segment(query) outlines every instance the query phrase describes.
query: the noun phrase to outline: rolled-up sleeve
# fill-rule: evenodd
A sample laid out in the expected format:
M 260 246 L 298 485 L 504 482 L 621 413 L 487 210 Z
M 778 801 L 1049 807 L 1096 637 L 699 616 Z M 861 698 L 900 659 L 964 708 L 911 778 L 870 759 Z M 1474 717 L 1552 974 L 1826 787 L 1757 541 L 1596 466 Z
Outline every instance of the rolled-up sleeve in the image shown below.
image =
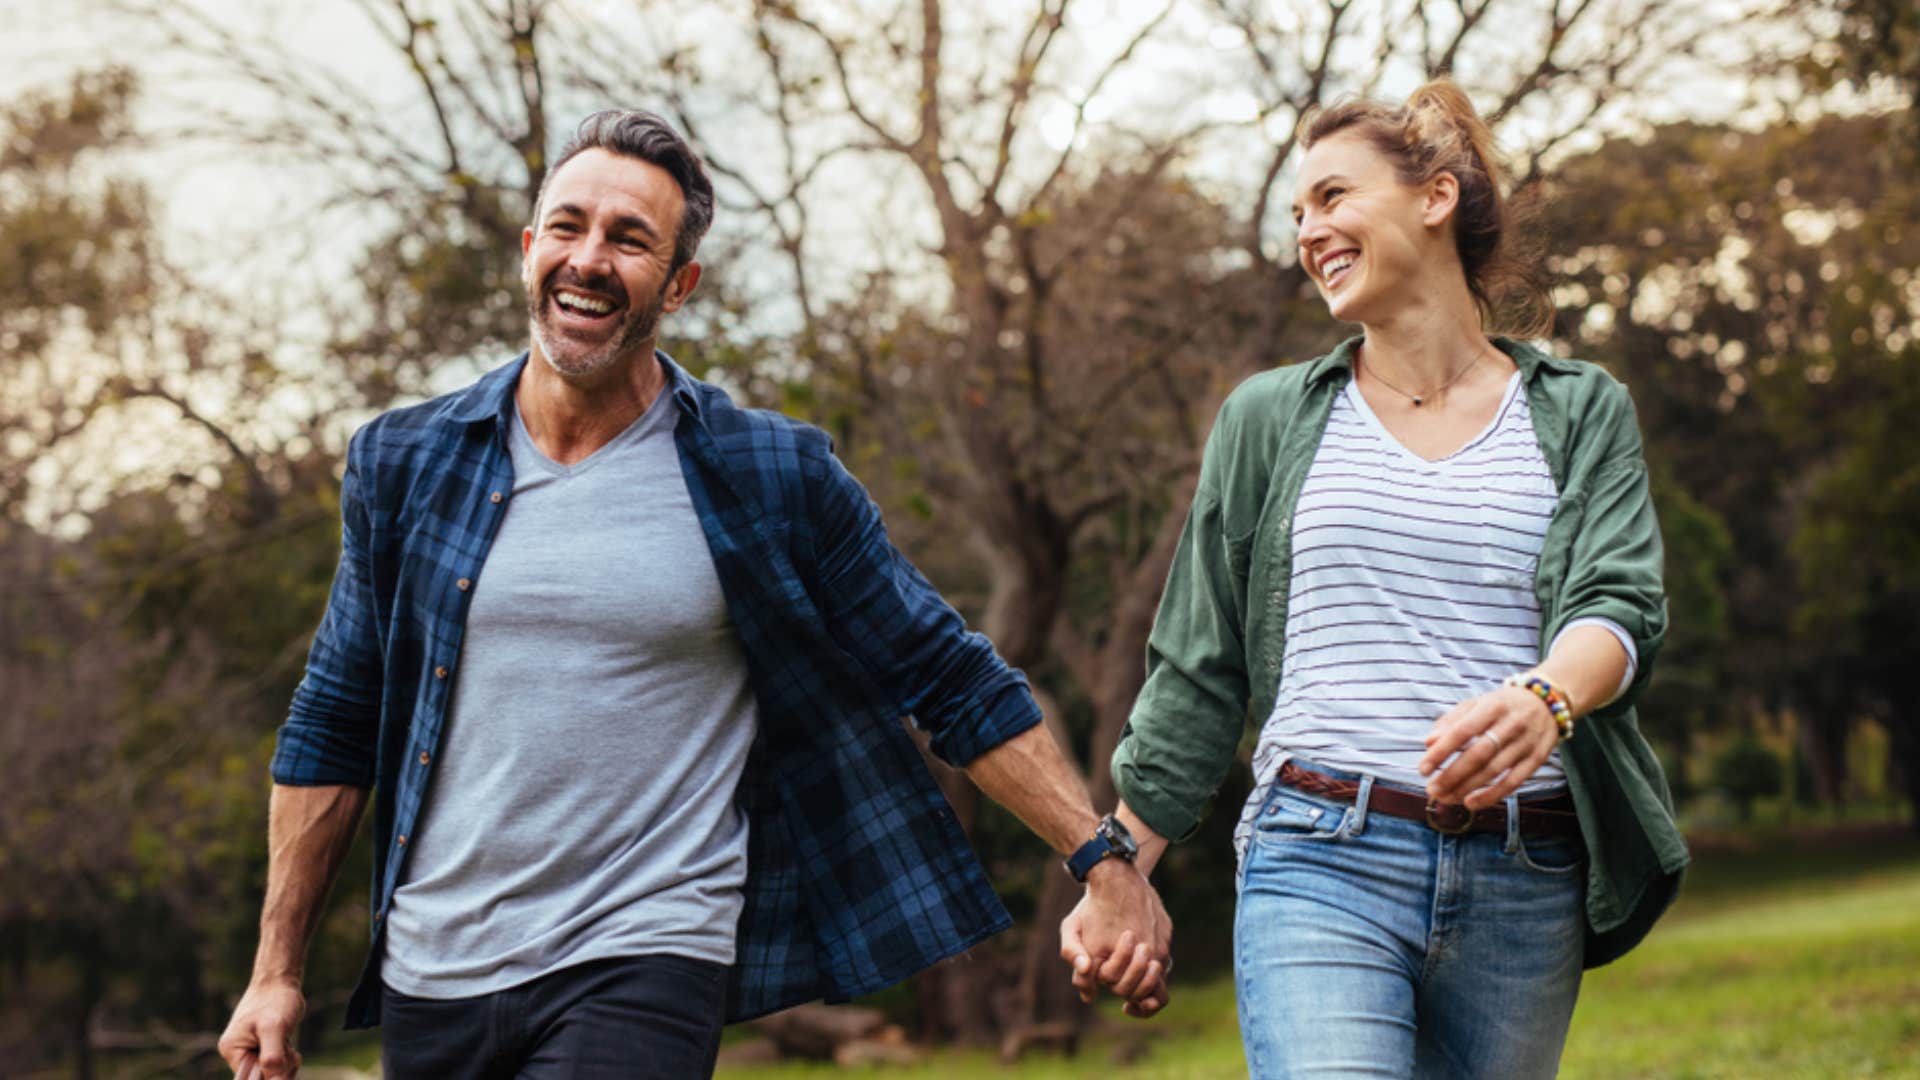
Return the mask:
M 891 542 L 874 501 L 829 450 L 823 448 L 808 457 L 808 523 L 816 548 L 816 579 L 808 584 L 838 646 L 860 663 L 892 707 L 929 733 L 931 750 L 943 760 L 959 768 L 1042 720 L 1023 673 L 1007 665 L 984 635 L 969 631 L 960 616 Z
M 1584 486 L 1584 505 L 1581 526 L 1572 542 L 1567 579 L 1558 610 L 1561 622 L 1602 618 L 1622 628 L 1634 641 L 1634 684 L 1612 703 L 1612 708 L 1627 705 L 1651 676 L 1654 660 L 1665 638 L 1668 616 L 1663 584 L 1664 554 L 1634 409 L 1625 388 L 1609 380 L 1588 421 L 1593 430 L 1604 433 L 1598 461 Z
M 1216 478 L 1233 450 L 1231 400 L 1208 440 L 1197 490 L 1172 563 L 1149 640 L 1146 677 L 1110 765 L 1120 798 L 1155 832 L 1174 840 L 1190 837 L 1229 769 L 1244 728 L 1249 695 L 1242 597 L 1233 580 Z
M 270 773 L 276 783 L 296 786 L 339 785 L 372 787 L 375 777 L 377 738 L 383 674 L 370 555 L 370 526 L 363 487 L 365 464 L 360 461 L 361 435 L 350 445 L 341 490 L 342 533 L 341 552 L 325 612 L 311 646 L 304 675 L 294 695 L 287 720 L 280 729 Z

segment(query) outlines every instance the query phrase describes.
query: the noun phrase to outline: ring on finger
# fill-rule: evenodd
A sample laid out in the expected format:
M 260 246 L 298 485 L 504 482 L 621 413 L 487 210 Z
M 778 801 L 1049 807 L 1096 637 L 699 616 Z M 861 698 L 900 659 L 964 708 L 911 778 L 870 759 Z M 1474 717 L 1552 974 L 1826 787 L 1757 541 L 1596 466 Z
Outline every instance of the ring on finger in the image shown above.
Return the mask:
M 1489 729 L 1483 733 L 1483 736 L 1493 742 L 1496 748 L 1496 752 L 1504 749 L 1504 743 L 1494 730 Z

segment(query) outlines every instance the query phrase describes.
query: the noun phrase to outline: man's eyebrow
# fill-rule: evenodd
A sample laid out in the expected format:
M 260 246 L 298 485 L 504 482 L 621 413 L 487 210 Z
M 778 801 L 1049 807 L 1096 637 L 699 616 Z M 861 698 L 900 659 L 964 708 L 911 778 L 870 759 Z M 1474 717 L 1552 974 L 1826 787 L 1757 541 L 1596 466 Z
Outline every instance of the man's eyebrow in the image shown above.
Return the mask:
M 622 215 L 615 218 L 612 231 L 624 231 L 628 230 L 637 231 L 645 235 L 650 241 L 657 241 L 661 238 L 657 230 L 645 219 L 636 215 Z
M 1310 200 L 1326 187 L 1336 183 L 1350 183 L 1342 174 L 1329 174 L 1316 181 L 1309 189 L 1308 196 Z M 1301 204 L 1297 201 L 1292 204 L 1292 209 L 1295 213 L 1299 212 Z
M 649 241 L 659 242 L 661 238 L 658 230 L 646 219 L 637 215 L 618 215 L 613 221 L 609 231 L 614 232 L 634 231 L 643 234 Z M 584 218 L 588 216 L 583 207 L 570 203 L 561 203 L 553 206 L 542 216 L 543 223 L 561 217 Z

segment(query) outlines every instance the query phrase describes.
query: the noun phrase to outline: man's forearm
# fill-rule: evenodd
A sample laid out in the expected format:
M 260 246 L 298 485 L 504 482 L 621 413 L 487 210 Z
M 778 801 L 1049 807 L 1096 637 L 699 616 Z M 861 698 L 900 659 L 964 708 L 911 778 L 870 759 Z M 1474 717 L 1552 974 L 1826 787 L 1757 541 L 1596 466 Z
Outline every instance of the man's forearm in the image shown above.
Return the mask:
M 368 789 L 346 786 L 303 787 L 275 784 L 270 801 L 268 881 L 261 921 L 261 935 L 253 973 L 254 981 L 289 980 L 297 984 L 302 977 L 308 945 L 316 927 L 329 888 L 350 846 L 368 797 Z
M 1098 819 L 1084 784 L 1043 723 L 1035 726 L 979 756 L 965 768 L 968 775 L 983 792 L 1014 813 L 1024 824 L 1062 855 L 1068 855 L 1093 836 Z

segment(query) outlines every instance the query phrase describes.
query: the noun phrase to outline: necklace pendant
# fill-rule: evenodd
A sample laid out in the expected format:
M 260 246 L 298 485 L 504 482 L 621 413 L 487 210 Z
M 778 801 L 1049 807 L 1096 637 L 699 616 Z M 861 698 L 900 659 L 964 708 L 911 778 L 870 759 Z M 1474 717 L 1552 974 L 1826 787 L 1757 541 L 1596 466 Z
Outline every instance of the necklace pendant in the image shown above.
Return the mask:
M 1418 396 L 1414 396 L 1411 400 L 1414 407 L 1419 407 L 1423 405 L 1424 399 Z

